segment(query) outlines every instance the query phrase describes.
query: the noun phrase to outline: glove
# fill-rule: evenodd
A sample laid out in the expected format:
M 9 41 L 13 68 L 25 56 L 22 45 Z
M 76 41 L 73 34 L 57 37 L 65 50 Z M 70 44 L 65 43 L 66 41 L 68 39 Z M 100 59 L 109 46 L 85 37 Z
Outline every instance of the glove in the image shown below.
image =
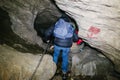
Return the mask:
M 48 43 L 50 43 L 50 40 L 45 41 Z
M 80 39 L 75 43 L 78 45 L 80 45 L 83 41 L 84 40 Z
M 45 43 L 49 43 L 51 41 L 46 39 L 47 38 L 42 38 L 43 42 Z

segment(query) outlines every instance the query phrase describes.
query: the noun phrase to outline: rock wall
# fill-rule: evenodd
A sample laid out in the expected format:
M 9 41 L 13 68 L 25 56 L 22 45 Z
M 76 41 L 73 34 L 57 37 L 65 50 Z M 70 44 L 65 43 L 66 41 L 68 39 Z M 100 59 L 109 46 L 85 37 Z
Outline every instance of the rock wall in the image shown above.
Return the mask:
M 39 62 L 39 58 L 40 60 L 42 55 L 35 55 L 28 53 L 22 53 L 6 45 L 0 45 L 0 80 L 31 80 L 31 75 L 32 77 L 33 73 L 37 66 Z M 56 64 L 53 62 L 52 57 L 53 56 L 48 55 L 44 55 L 40 64 L 39 67 L 38 67 L 36 72 L 35 75 L 34 75 L 32 80 L 50 80 L 53 76 L 55 74 L 56 68 Z
M 45 17 L 49 16 L 49 18 L 51 17 L 48 14 L 51 12 L 53 16 L 55 16 L 53 15 L 59 16 L 59 13 L 56 7 L 55 8 L 55 4 L 54 6 L 51 1 L 47 0 L 6 0 L 8 1 L 4 0 L 0 0 L 0 7 L 7 12 L 8 12 L 9 16 L 10 16 L 10 20 L 12 24 L 11 29 L 12 27 L 13 32 L 20 36 L 23 39 L 28 43 L 34 44 L 38 44 L 42 47 L 44 47 L 43 43 L 42 42 L 40 36 L 39 38 L 35 30 L 34 29 L 34 22 L 36 17 L 38 13 L 40 14 L 44 14 L 44 13 L 47 15 L 45 15 L 42 17 L 47 16 Z M 48 21 L 51 21 L 51 19 L 48 19 L 47 18 L 46 25 Z M 47 14 L 46 13 L 47 11 Z
M 74 18 L 77 23 L 77 24 L 79 27 L 79 36 L 84 39 L 84 41 L 88 43 L 93 47 L 97 48 L 103 52 L 115 65 L 115 69 L 120 72 L 120 38 L 120 5 L 119 6 L 120 1 L 118 0 L 84 0 L 55 0 L 58 7 L 64 11 L 73 18 Z
M 34 52 L 38 51 L 39 54 L 43 54 L 36 48 L 45 48 L 45 46 L 40 37 L 41 36 L 38 36 L 36 31 L 34 28 L 34 23 L 37 15 L 40 15 L 42 19 L 37 20 L 39 21 L 37 22 L 40 23 L 39 27 L 41 27 L 41 24 L 45 24 L 49 24 L 50 20 L 55 21 L 53 17 L 59 17 L 60 15 L 60 14 L 57 8 L 53 5 L 51 1 L 47 0 L 7 0 L 0 0 L 0 12 L 3 12 L 1 13 L 0 14 L 0 20 L 3 20 L 0 25 L 1 26 L 0 29 L 0 80 L 10 80 L 8 79 L 15 80 L 29 80 L 38 63 L 40 56 L 41 55 L 32 55 L 34 54 L 38 54 Z M 53 63 L 52 58 L 50 55 L 45 55 L 35 75 L 33 80 L 50 80 L 53 76 L 56 70 L 56 65 Z M 16 50 L 10 47 L 4 45 L 8 43 L 9 41 L 10 43 L 10 45 L 8 46 L 17 47 L 21 51 L 26 52 L 25 50 L 32 52 L 30 53 L 23 53 Z M 37 47 L 32 47 L 36 45 L 37 43 Z M 44 20 L 43 20 L 44 18 L 48 18 Z M 52 14 L 52 16 L 48 15 L 51 14 Z M 51 26 L 50 24 L 49 26 Z M 4 19 L 5 18 L 7 19 Z M 6 24 L 8 25 L 5 25 Z M 32 44 L 34 45 L 31 45 Z M 27 48 L 28 47 L 30 48 Z
M 70 57 L 71 61 L 70 63 L 72 63 L 71 66 L 72 64 L 71 70 L 71 74 L 75 76 L 79 75 L 86 76 L 95 76 L 93 77 L 98 76 L 102 76 L 100 77 L 105 76 L 111 75 L 110 74 L 113 70 L 113 66 L 109 60 L 104 56 L 103 57 L 102 53 L 98 52 L 97 50 L 93 49 L 88 46 L 84 46 L 80 52 L 81 47 L 80 49 L 80 47 L 83 45 L 78 45 L 74 44 L 72 47 L 72 50 L 69 57 Z

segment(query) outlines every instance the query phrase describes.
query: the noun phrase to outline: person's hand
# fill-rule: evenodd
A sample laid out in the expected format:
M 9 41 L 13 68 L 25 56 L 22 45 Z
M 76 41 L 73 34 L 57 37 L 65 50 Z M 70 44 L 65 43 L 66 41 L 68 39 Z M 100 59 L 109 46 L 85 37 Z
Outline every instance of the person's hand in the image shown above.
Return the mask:
M 51 45 L 50 50 L 53 50 L 54 46 L 52 46 Z
M 47 40 L 46 43 L 49 43 L 50 41 L 51 40 Z

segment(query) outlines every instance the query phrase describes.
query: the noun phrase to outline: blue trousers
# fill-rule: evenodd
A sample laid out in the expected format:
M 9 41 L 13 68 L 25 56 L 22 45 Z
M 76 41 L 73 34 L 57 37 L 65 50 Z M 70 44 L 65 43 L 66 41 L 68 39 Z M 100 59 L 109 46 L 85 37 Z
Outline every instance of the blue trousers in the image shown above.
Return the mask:
M 70 51 L 70 48 L 66 48 L 57 46 L 55 44 L 54 49 L 53 60 L 57 65 L 59 56 L 61 49 L 62 51 L 62 71 L 66 73 L 68 70 L 68 55 Z

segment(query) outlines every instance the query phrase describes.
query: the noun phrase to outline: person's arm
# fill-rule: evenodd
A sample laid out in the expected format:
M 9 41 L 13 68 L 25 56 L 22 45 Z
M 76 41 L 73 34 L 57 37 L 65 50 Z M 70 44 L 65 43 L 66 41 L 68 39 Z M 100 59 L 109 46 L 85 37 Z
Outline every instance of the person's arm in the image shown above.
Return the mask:
M 78 37 L 77 33 L 76 33 L 74 29 L 73 38 L 73 42 L 77 42 L 79 38 Z
M 84 41 L 82 39 L 78 37 L 78 31 L 75 31 L 73 35 L 73 41 L 76 42 L 77 45 L 79 45 Z
M 48 40 L 52 40 L 53 36 L 53 34 L 54 26 L 52 26 L 45 31 L 45 35 L 43 39 L 44 42 L 47 42 Z

